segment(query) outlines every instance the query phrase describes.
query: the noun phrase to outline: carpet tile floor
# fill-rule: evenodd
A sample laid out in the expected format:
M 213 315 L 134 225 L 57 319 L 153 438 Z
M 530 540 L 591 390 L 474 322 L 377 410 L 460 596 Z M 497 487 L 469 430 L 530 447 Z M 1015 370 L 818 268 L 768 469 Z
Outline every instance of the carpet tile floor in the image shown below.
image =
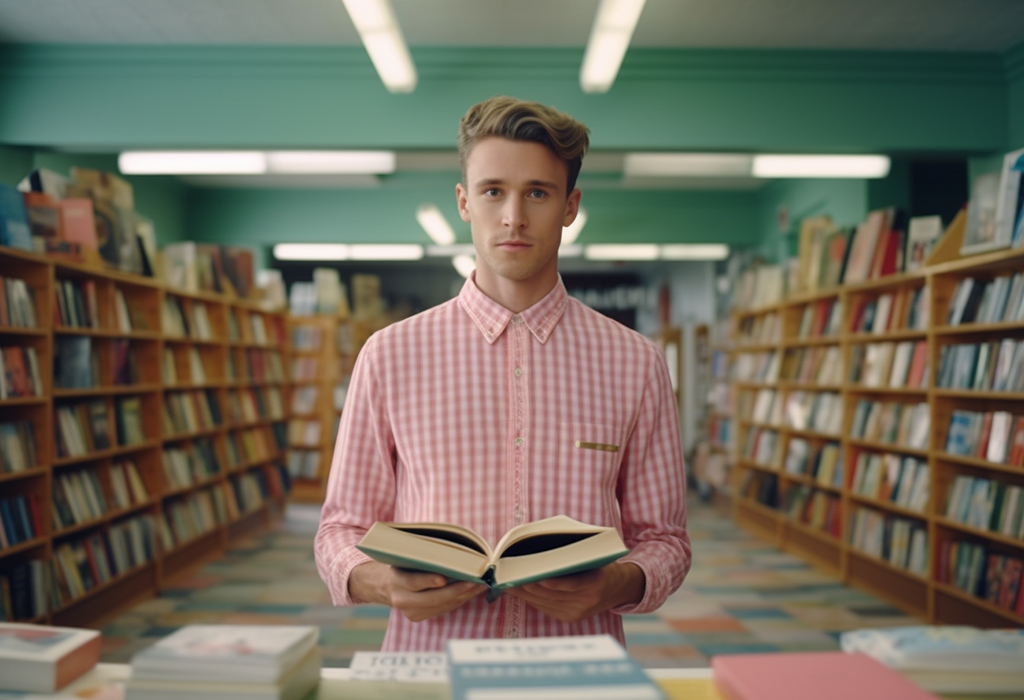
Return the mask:
M 715 654 L 773 651 L 837 650 L 839 633 L 855 628 L 922 624 L 920 619 L 907 615 L 871 595 L 846 586 L 791 555 L 779 551 L 737 528 L 728 516 L 712 506 L 696 502 L 690 505 L 689 525 L 695 562 L 685 583 L 656 614 L 627 616 L 624 621 L 629 651 L 647 667 L 704 667 Z M 314 624 L 320 627 L 325 666 L 346 666 L 355 650 L 379 650 L 387 620 L 386 607 L 335 608 L 316 571 L 311 547 L 318 511 L 308 506 L 289 506 L 287 516 L 274 530 L 237 543 L 224 558 L 207 565 L 169 590 L 124 612 L 103 628 L 103 662 L 128 662 L 134 653 L 182 626 L 191 623 Z

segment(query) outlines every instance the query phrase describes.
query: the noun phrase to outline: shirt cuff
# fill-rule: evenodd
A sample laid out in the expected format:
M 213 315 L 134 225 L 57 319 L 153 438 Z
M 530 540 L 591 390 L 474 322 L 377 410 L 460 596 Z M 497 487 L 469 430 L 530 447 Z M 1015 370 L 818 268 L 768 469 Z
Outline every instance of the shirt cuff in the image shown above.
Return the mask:
M 644 593 L 642 598 L 637 604 L 627 604 L 613 608 L 609 611 L 619 615 L 648 612 L 658 607 L 657 601 L 652 601 L 652 573 L 643 558 L 639 557 L 635 558 L 628 555 L 618 561 L 621 563 L 630 563 L 635 565 L 640 568 L 643 573 L 645 578 L 644 585 Z
M 333 604 L 337 606 L 350 606 L 358 604 L 351 597 L 348 586 L 352 570 L 358 566 L 374 560 L 355 548 L 351 548 L 338 556 L 331 567 L 330 582 L 329 588 Z

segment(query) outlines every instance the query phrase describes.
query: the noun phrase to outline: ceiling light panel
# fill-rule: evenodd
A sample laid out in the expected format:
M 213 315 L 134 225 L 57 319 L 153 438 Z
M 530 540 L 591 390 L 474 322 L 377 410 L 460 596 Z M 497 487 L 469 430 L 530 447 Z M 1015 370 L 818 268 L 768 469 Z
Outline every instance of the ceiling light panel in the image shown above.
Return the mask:
M 351 244 L 348 246 L 349 252 L 349 259 L 361 261 L 398 261 L 419 260 L 424 257 L 423 247 L 417 244 Z
M 390 92 L 401 93 L 413 92 L 417 83 L 417 74 L 405 41 L 389 0 L 342 0 L 378 74 L 385 86 Z
M 268 172 L 273 173 L 306 174 L 389 174 L 395 172 L 396 162 L 395 152 L 385 151 L 269 151 L 267 155 Z
M 446 246 L 454 244 L 456 240 L 456 235 L 447 220 L 436 205 L 428 203 L 417 207 L 416 218 L 418 222 L 434 243 L 440 246 Z
M 127 175 L 143 175 L 154 174 L 169 175 L 262 174 L 268 169 L 265 153 L 257 151 L 126 151 L 119 155 L 118 166 L 121 173 Z
M 767 154 L 754 156 L 752 171 L 755 178 L 882 178 L 888 175 L 890 167 L 890 159 L 883 155 L 794 155 Z
M 475 258 L 470 255 L 457 255 L 452 258 L 453 265 L 460 275 L 465 278 L 469 277 L 475 269 Z
M 607 92 L 614 82 L 645 4 L 645 0 L 601 0 L 587 45 L 580 74 L 580 83 L 584 92 L 593 93 Z
M 655 244 L 593 244 L 585 246 L 584 257 L 590 260 L 656 260 L 660 253 L 659 246 Z
M 723 260 L 729 257 L 729 246 L 722 244 L 666 244 L 661 246 L 661 259 L 668 260 Z
M 280 243 L 273 246 L 273 255 L 277 260 L 300 261 L 327 261 L 334 260 L 341 261 L 349 259 L 349 246 L 345 244 L 305 243 Z
M 624 176 L 629 177 L 750 177 L 753 156 L 743 154 L 683 153 L 630 153 L 625 156 L 624 165 Z

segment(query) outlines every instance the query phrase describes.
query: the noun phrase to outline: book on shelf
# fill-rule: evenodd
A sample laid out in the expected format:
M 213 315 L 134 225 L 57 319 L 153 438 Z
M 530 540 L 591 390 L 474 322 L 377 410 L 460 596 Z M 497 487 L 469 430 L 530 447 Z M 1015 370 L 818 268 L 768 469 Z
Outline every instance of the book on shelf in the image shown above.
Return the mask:
M 32 241 L 32 235 L 24 200 L 21 191 L 0 182 L 0 245 L 29 251 L 33 250 Z
M 1024 181 L 1021 176 L 1024 169 L 1024 148 L 1005 154 L 999 177 L 999 187 L 997 192 L 993 226 L 994 230 L 993 236 L 996 241 L 1006 241 L 1008 246 L 1019 247 L 1021 243 L 1020 236 L 1016 233 L 1020 228 L 1019 222 L 1021 218 L 1022 204 L 1024 204 Z
M 840 634 L 840 648 L 847 653 L 863 653 L 894 669 L 929 691 L 940 693 L 1011 693 L 1024 688 L 1024 631 L 1017 629 L 984 629 L 963 625 L 933 625 L 851 630 Z
M 792 652 L 722 655 L 712 657 L 711 665 L 715 686 L 726 700 L 809 700 L 823 698 L 831 700 L 861 700 L 866 697 L 876 700 L 939 700 L 935 695 L 919 687 L 896 671 L 864 653 L 848 653 L 840 651 Z
M 567 696 L 576 698 L 591 697 L 605 697 L 620 700 L 667 700 L 665 694 L 620 644 L 609 635 L 587 635 L 570 637 L 550 637 L 510 640 L 496 639 L 487 640 L 455 639 L 447 641 L 447 653 L 452 700 L 471 700 L 475 698 L 520 697 L 553 698 Z
M 93 668 L 100 659 L 101 633 L 93 630 L 18 623 L 0 622 L 0 691 L 17 691 L 37 693 L 55 693 Z
M 508 531 L 493 548 L 480 536 L 468 528 L 449 523 L 373 523 L 356 548 L 380 562 L 394 566 L 438 573 L 455 579 L 486 584 L 491 590 L 490 596 L 512 587 L 539 580 L 602 567 L 629 552 L 615 528 L 590 525 L 562 515 L 516 526 Z
M 844 284 L 863 282 L 871 277 L 875 251 L 885 251 L 883 233 L 886 226 L 886 210 L 876 210 L 869 213 L 865 220 L 856 227 L 850 245 L 850 252 L 843 279 Z
M 22 471 L 35 467 L 37 463 L 35 436 L 32 423 L 28 421 L 0 422 L 0 471 L 10 473 Z
M 922 216 L 909 218 L 907 239 L 906 260 L 906 271 L 913 271 L 925 266 L 927 259 L 943 232 L 942 220 L 940 216 Z

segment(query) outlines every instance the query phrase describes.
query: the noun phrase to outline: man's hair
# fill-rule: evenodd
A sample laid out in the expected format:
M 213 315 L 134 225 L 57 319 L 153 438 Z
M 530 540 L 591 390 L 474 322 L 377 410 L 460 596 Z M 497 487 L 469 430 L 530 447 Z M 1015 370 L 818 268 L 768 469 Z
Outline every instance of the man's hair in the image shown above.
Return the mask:
M 566 196 L 574 190 L 583 159 L 589 146 L 589 129 L 582 123 L 562 112 L 535 102 L 529 102 L 506 96 L 496 96 L 471 107 L 460 121 L 457 142 L 464 180 L 468 157 L 476 143 L 482 139 L 494 136 L 519 141 L 541 143 L 566 163 L 568 172 Z

